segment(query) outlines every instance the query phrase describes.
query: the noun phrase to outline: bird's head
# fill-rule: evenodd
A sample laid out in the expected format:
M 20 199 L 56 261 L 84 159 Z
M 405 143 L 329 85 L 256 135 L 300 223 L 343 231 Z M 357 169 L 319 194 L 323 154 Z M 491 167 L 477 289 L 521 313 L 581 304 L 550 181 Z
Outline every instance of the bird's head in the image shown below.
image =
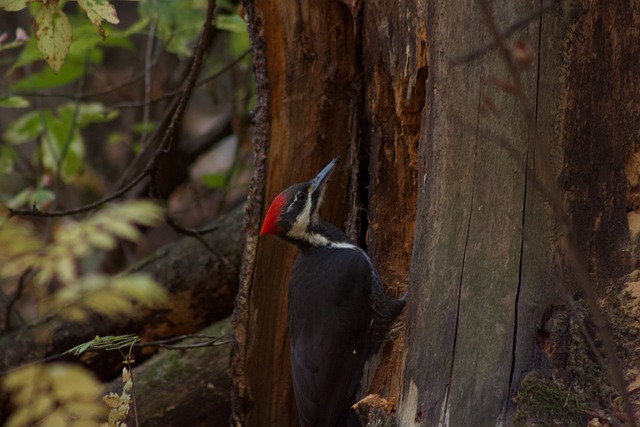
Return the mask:
M 274 200 L 268 210 L 261 230 L 259 235 L 271 234 L 295 240 L 307 240 L 310 230 L 319 220 L 318 211 L 322 201 L 327 180 L 340 157 L 338 156 L 322 169 L 318 175 L 310 181 L 293 185 L 281 192 Z

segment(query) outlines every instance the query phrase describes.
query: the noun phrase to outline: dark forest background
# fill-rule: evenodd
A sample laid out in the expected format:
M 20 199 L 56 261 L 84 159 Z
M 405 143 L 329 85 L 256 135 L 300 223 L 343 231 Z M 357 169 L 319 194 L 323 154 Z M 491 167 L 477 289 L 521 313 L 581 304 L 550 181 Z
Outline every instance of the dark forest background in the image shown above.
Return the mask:
M 368 425 L 544 425 L 603 426 L 636 425 L 640 387 L 638 346 L 640 282 L 638 266 L 640 136 L 640 2 L 631 0 L 604 4 L 585 1 L 293 1 L 191 1 L 35 2 L 0 0 L 0 259 L 0 420 L 10 426 L 116 425 L 125 420 L 128 426 L 298 425 L 289 376 L 286 287 L 295 250 L 277 239 L 258 239 L 259 226 L 270 201 L 287 185 L 312 178 L 329 160 L 341 154 L 322 213 L 369 252 L 392 296 L 410 291 L 406 310 L 380 355 L 366 369 L 358 412 Z

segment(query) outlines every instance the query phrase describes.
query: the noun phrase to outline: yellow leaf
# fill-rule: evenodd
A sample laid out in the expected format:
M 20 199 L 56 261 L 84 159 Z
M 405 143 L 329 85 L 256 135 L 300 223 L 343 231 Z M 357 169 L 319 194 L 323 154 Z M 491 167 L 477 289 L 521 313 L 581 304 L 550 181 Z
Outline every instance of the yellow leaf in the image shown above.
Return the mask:
M 37 421 L 33 417 L 30 406 L 21 406 L 15 411 L 11 415 L 9 419 L 5 425 L 5 427 L 28 427 L 33 425 L 34 421 Z
M 106 410 L 105 406 L 97 401 L 89 400 L 83 400 L 81 401 L 69 401 L 65 407 L 66 411 L 72 416 L 82 418 L 96 418 L 100 417 L 105 414 Z
M 2 9 L 6 11 L 18 11 L 26 7 L 28 1 L 24 0 L 0 0 L 0 9 Z
M 124 238 L 128 240 L 135 241 L 139 239 L 140 233 L 136 227 L 127 222 L 120 220 L 114 220 L 104 224 L 104 227 L 114 234 L 120 237 Z
M 7 422 L 6 427 L 25 427 L 33 425 L 35 421 L 41 418 L 53 407 L 53 399 L 48 390 L 49 384 L 45 365 L 41 364 L 35 364 L 10 372 L 4 377 L 2 381 L 4 389 L 10 392 L 12 400 L 17 409 L 13 413 Z
M 46 257 L 41 257 L 39 265 L 36 266 L 40 269 L 37 273 L 34 278 L 34 283 L 39 286 L 48 285 L 53 277 L 55 265 L 50 259 Z
M 121 295 L 126 295 L 138 302 L 148 305 L 166 301 L 168 297 L 167 291 L 148 275 L 143 273 L 137 273 L 119 277 L 114 282 L 113 289 Z
M 66 286 L 72 284 L 75 280 L 77 276 L 76 265 L 75 259 L 70 252 L 60 256 L 59 256 L 55 265 L 56 273 L 60 281 Z
M 22 404 L 28 402 L 37 391 L 38 386 L 47 387 L 48 383 L 43 381 L 42 378 L 45 368 L 43 364 L 35 364 L 18 369 L 7 374 L 2 381 L 4 388 L 13 393 L 13 398 L 17 403 Z
M 104 30 L 102 26 L 102 20 L 105 20 L 110 23 L 115 24 L 119 23 L 119 19 L 115 10 L 114 6 L 110 4 L 107 0 L 78 0 L 78 3 L 86 13 L 93 25 L 98 29 L 100 36 L 104 39 L 105 37 Z
M 88 308 L 90 308 L 101 314 L 112 317 L 122 313 L 129 314 L 133 314 L 134 311 L 133 306 L 128 300 L 119 295 L 115 295 L 108 292 L 101 292 L 97 293 L 88 294 L 83 301 L 83 305 Z
M 136 223 L 147 225 L 151 225 L 163 218 L 164 213 L 164 209 L 155 203 L 147 200 L 137 200 L 122 206 L 123 213 L 130 217 L 135 218 Z
M 32 396 L 32 398 L 29 403 L 30 412 L 32 413 L 32 419 L 39 419 L 43 417 L 49 413 L 53 407 L 54 403 L 53 398 L 48 392 Z
M 7 278 L 16 276 L 20 276 L 25 270 L 32 267 L 39 266 L 39 256 L 35 254 L 26 254 L 21 256 L 15 257 L 9 261 L 5 263 L 5 265 L 0 268 L 0 278 Z
M 71 427 L 96 427 L 96 425 L 99 420 L 95 419 L 79 419 L 81 420 L 76 420 L 68 426 Z
M 106 405 L 110 408 L 114 409 L 118 407 L 120 402 L 120 397 L 117 393 L 113 392 L 110 392 L 109 395 L 103 396 L 103 400 Z
M 73 322 L 80 323 L 84 322 L 87 319 L 88 315 L 86 311 L 80 307 L 74 306 L 69 306 L 64 308 L 57 314 L 66 319 Z
M 87 234 L 87 238 L 89 243 L 95 247 L 99 249 L 107 250 L 111 249 L 115 246 L 116 242 L 114 238 L 110 235 L 98 229 L 94 229 L 93 232 Z
M 66 427 L 68 424 L 68 415 L 61 409 L 59 409 L 54 412 L 45 418 L 39 427 Z
M 79 399 L 82 400 L 90 400 L 98 397 L 101 391 L 100 384 L 89 371 L 77 365 L 60 363 L 50 365 L 49 372 L 51 379 L 52 392 L 56 397 L 58 401 L 66 402 Z
M 34 16 L 34 31 L 38 48 L 50 66 L 55 72 L 59 71 L 68 53 L 72 38 L 72 31 L 68 19 L 59 6 L 59 2 L 42 2 L 39 9 Z

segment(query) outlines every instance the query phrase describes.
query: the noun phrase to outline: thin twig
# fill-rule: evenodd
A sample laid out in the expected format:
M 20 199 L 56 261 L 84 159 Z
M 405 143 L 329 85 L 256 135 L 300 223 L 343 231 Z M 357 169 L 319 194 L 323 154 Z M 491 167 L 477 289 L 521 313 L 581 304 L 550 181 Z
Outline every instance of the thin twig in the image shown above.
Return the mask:
M 252 52 L 248 49 L 228 64 L 210 76 L 204 78 L 196 83 L 194 87 L 200 87 L 205 85 L 218 78 L 219 76 L 233 68 L 248 55 Z M 149 104 L 154 104 L 170 98 L 180 94 L 183 90 L 182 87 L 168 92 L 156 98 L 149 100 Z M 141 102 L 122 102 L 109 106 L 110 109 L 137 108 L 144 106 L 145 102 Z
M 116 85 L 103 88 L 80 95 L 76 95 L 65 93 L 53 93 L 43 92 L 39 93 L 25 92 L 17 92 L 13 95 L 26 97 L 61 98 L 72 100 L 84 100 L 108 94 L 117 90 L 135 83 L 144 78 L 146 71 L 142 71 L 131 79 Z M 153 98 L 148 101 L 128 101 L 120 102 L 107 106 L 111 110 L 115 110 L 127 108 L 139 108 L 148 105 L 152 105 L 171 98 L 180 94 L 184 90 L 180 87 L 160 96 Z M 251 49 L 247 49 L 236 58 L 222 68 L 211 75 L 203 78 L 196 83 L 194 87 L 201 87 L 213 81 L 226 72 L 230 70 L 240 63 L 243 59 L 251 53 Z M 155 67 L 157 60 L 158 54 L 155 54 L 153 63 Z
M 25 209 L 9 209 L 8 217 L 19 216 L 48 217 L 57 217 L 73 215 L 87 212 L 96 209 L 105 204 L 121 197 L 133 188 L 145 178 L 147 177 L 152 168 L 152 162 L 149 162 L 143 170 L 135 178 L 115 192 L 92 203 L 77 208 L 58 211 L 41 211 L 37 208 Z M 159 146 L 154 153 L 154 158 L 157 157 L 162 150 L 162 146 Z
M 41 211 L 35 207 L 31 209 L 9 209 L 9 217 L 17 216 L 54 217 L 73 215 L 93 210 L 113 200 L 117 199 L 129 191 L 150 174 L 154 175 L 161 157 L 169 151 L 176 132 L 180 125 L 189 99 L 195 84 L 211 34 L 211 23 L 215 6 L 215 0 L 209 0 L 204 28 L 195 51 L 194 59 L 188 76 L 176 105 L 172 118 L 152 158 L 138 176 L 116 192 L 97 201 L 78 208 L 60 211 Z
M 134 347 L 140 348 L 149 347 L 156 347 L 173 350 L 183 350 L 217 346 L 228 344 L 230 341 L 223 341 L 223 337 L 214 337 L 206 335 L 190 334 L 192 335 L 184 335 L 168 339 L 149 342 L 138 342 L 134 344 Z M 175 342 L 194 338 L 206 339 L 205 341 L 189 344 L 172 344 Z
M 540 17 L 540 15 L 551 9 L 559 0 L 554 0 L 545 5 L 542 5 L 528 15 L 510 25 L 507 29 L 501 32 L 500 36 L 503 40 L 508 38 L 516 32 L 526 27 Z M 471 52 L 456 58 L 451 61 L 451 65 L 458 65 L 473 61 L 499 46 L 498 44 L 494 39 L 493 41 Z
M 155 17 L 151 22 L 147 38 L 144 67 L 144 96 L 143 119 L 142 132 L 140 138 L 140 140 L 144 141 L 148 132 L 147 127 L 149 122 L 151 89 L 151 66 L 152 68 L 151 58 L 153 51 L 153 42 L 155 35 L 157 20 Z M 154 0 L 154 9 L 156 3 Z
M 187 103 L 194 88 L 204 57 L 206 50 L 210 40 L 211 30 L 211 22 L 213 18 L 213 13 L 215 9 L 215 0 L 209 0 L 204 27 L 202 33 L 195 50 L 194 60 L 184 85 L 180 99 L 173 118 L 165 134 L 161 147 L 164 147 L 161 154 L 154 159 L 151 174 L 150 188 L 152 197 L 159 197 L 156 186 L 157 166 L 162 155 L 170 150 L 170 144 L 175 134 L 181 123 Z M 174 219 L 167 215 L 166 222 L 179 233 L 186 234 L 194 237 L 211 252 L 219 256 L 222 261 L 224 257 L 220 256 L 210 247 L 202 237 L 199 231 L 185 228 L 179 225 Z

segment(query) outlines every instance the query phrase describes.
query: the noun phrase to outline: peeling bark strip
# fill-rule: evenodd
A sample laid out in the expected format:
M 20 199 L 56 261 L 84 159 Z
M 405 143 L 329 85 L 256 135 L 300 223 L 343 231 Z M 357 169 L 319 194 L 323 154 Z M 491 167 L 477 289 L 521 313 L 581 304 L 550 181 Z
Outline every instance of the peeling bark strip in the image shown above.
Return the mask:
M 254 141 L 257 158 L 266 155 L 267 178 L 254 183 L 253 195 L 261 191 L 256 186 L 265 185 L 266 203 L 289 184 L 307 179 L 336 154 L 343 157 L 331 184 L 342 190 L 329 189 L 328 194 L 341 195 L 325 202 L 323 217 L 341 227 L 350 201 L 351 233 L 355 232 L 359 219 L 370 219 L 358 228 L 363 235 L 353 237 L 367 242 L 373 257 L 380 267 L 385 284 L 391 288 L 391 294 L 400 295 L 406 287 L 414 231 L 420 116 L 424 103 L 426 70 L 425 27 L 418 28 L 410 13 L 393 23 L 387 34 L 378 31 L 379 14 L 389 9 L 384 2 L 362 3 L 362 10 L 333 1 L 315 1 L 283 2 L 264 0 L 246 5 L 252 34 L 254 54 L 259 55 L 255 70 L 259 83 L 259 115 L 256 125 L 258 133 Z M 298 425 L 289 374 L 289 349 L 287 333 L 286 287 L 294 252 L 281 242 L 266 238 L 258 241 L 256 253 L 247 253 L 234 325 L 238 342 L 233 357 L 235 393 L 234 402 L 234 422 L 241 424 Z M 402 341 L 392 351 L 394 356 L 383 360 L 383 367 L 373 382 L 374 390 L 398 395 L 400 386 L 398 373 Z M 419 36 L 419 44 L 406 48 L 405 39 L 393 39 L 394 34 L 406 33 L 408 27 Z M 256 208 L 249 212 L 251 224 L 262 219 Z M 257 234 L 257 228 L 250 226 L 249 233 Z M 369 205 L 359 206 L 364 199 Z
M 249 194 L 245 214 L 244 234 L 245 244 L 240 273 L 240 282 L 232 318 L 233 337 L 230 358 L 230 366 L 232 383 L 231 394 L 231 424 L 237 426 L 245 425 L 246 415 L 251 406 L 251 390 L 246 379 L 246 360 L 248 348 L 248 332 L 250 316 L 249 312 L 250 308 L 249 303 L 254 273 L 258 235 L 264 198 L 265 166 L 269 134 L 268 105 L 268 84 L 266 72 L 266 54 L 262 35 L 263 27 L 261 16 L 257 14 L 255 2 L 245 0 L 244 5 L 248 20 L 248 27 L 253 53 L 254 75 L 257 99 L 252 132 L 252 141 L 254 149 L 253 169 Z

